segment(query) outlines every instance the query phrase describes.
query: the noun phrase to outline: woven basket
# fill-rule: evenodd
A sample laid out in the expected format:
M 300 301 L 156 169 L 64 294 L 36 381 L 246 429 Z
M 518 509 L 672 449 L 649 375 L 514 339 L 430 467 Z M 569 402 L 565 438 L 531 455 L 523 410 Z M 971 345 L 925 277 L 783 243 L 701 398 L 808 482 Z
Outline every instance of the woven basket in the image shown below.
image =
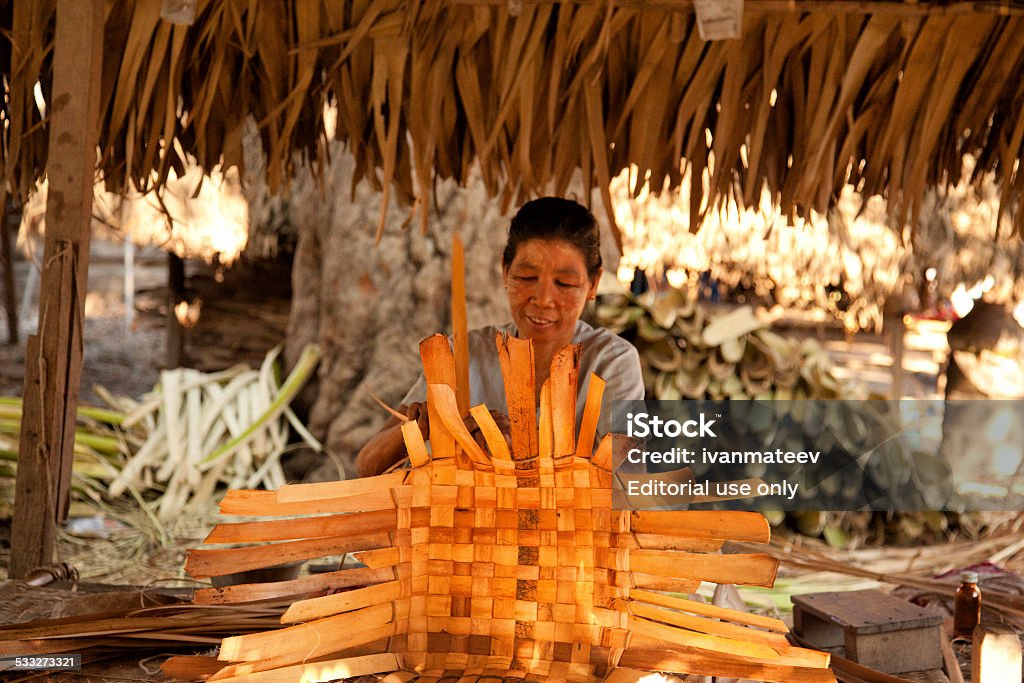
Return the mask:
M 652 670 L 793 683 L 834 681 L 826 654 L 790 646 L 783 622 L 665 594 L 694 592 L 701 581 L 771 586 L 778 563 L 764 554 L 718 554 L 725 539 L 767 543 L 770 530 L 762 515 L 740 512 L 641 512 L 613 509 L 612 437 L 593 447 L 604 382 L 592 375 L 581 427 L 576 433 L 575 417 L 579 348 L 569 346 L 556 356 L 536 410 L 531 342 L 498 337 L 511 424 L 511 449 L 482 405 L 472 409 L 488 448 L 477 445 L 464 424 L 466 396 L 455 388 L 455 363 L 447 338 L 440 334 L 420 344 L 428 384 L 429 452 L 414 421 L 402 425 L 412 468 L 362 480 L 288 486 L 276 491 L 230 491 L 222 503 L 223 513 L 295 518 L 218 525 L 205 545 L 249 543 L 244 547 L 195 549 L 185 565 L 195 578 L 353 551 L 365 566 L 281 582 L 198 590 L 196 603 L 226 603 L 292 598 L 279 630 L 224 639 L 219 656 L 224 665 L 210 680 L 310 681 L 389 672 L 392 681 L 507 679 L 589 681 L 612 677 L 617 681 L 632 681 Z M 179 676 L 189 675 L 189 658 L 174 658 L 165 670 Z

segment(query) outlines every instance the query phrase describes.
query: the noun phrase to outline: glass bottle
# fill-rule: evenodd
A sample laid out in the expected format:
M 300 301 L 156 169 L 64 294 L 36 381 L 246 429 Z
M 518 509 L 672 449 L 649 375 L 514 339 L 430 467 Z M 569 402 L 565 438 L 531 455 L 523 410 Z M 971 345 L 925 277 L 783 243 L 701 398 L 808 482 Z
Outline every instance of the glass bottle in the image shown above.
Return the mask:
M 961 584 L 956 591 L 954 606 L 954 636 L 971 638 L 974 630 L 980 621 L 981 605 L 981 592 L 977 585 L 978 579 L 978 572 L 966 571 L 961 574 Z

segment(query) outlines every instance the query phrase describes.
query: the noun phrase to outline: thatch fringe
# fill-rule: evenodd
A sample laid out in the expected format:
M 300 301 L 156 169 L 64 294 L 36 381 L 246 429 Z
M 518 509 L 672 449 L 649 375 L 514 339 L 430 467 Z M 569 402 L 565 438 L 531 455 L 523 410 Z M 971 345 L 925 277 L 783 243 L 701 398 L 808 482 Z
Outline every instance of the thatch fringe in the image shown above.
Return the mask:
M 588 185 L 607 191 L 610 179 L 633 162 L 654 187 L 678 186 L 686 169 L 705 182 L 693 184 L 690 201 L 694 227 L 709 209 L 731 199 L 754 206 L 764 185 L 787 215 L 825 210 L 848 181 L 867 194 L 884 194 L 899 223 L 913 226 L 927 187 L 961 179 L 963 154 L 976 156 L 975 179 L 990 171 L 1002 182 L 1002 206 L 1021 233 L 1024 141 L 1024 24 L 1020 4 L 748 1 L 740 40 L 706 43 L 699 39 L 689 2 L 488 2 L 457 0 L 334 2 L 315 0 L 258 3 L 200 0 L 194 26 L 175 26 L 161 19 L 158 1 L 117 0 L 107 13 L 101 167 L 110 186 L 152 187 L 192 153 L 202 166 L 241 164 L 242 129 L 247 114 L 258 120 L 272 188 L 287 180 L 302 160 L 327 161 L 324 104 L 338 103 L 337 137 L 349 145 L 358 162 L 357 177 L 367 177 L 384 192 L 416 203 L 424 220 L 435 178 L 467 179 L 471 163 L 479 162 L 488 189 L 508 202 L 543 192 L 564 193 L 577 167 Z M 38 79 L 47 98 L 54 0 L 26 0 L 15 7 L 6 172 L 25 194 L 46 166 L 46 131 L 31 92 Z

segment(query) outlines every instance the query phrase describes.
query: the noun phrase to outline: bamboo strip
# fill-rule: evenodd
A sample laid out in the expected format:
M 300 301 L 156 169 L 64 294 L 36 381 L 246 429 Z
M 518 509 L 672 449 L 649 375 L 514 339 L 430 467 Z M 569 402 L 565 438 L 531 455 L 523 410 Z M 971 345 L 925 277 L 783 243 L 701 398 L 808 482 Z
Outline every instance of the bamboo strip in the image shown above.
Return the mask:
M 699 633 L 669 626 L 634 616 L 629 619 L 629 628 L 632 632 L 649 636 L 670 643 L 690 648 L 695 648 L 717 653 L 731 654 L 740 657 L 784 663 L 776 650 L 766 645 Z
M 208 636 L 185 633 L 178 631 L 152 631 L 141 633 L 127 633 L 119 635 L 122 646 L 129 643 L 138 643 L 139 648 L 154 644 L 163 644 L 167 642 L 195 644 L 217 645 L 221 642 L 223 629 L 216 629 L 217 636 Z
M 614 435 L 610 433 L 604 436 L 601 441 L 591 460 L 592 464 L 598 468 L 606 471 L 611 472 L 613 468 L 613 441 Z
M 293 519 L 235 523 L 217 525 L 204 540 L 205 544 L 265 542 L 306 538 L 354 536 L 359 537 L 372 532 L 384 531 L 395 528 L 397 521 L 397 511 L 385 510 Z
M 408 683 L 418 678 L 418 674 L 408 671 L 396 671 L 381 679 L 381 683 Z
M 357 568 L 321 574 L 315 574 L 287 581 L 257 584 L 244 584 L 215 588 L 206 588 L 196 591 L 193 600 L 195 604 L 214 605 L 296 597 L 315 593 L 389 581 L 394 579 L 394 571 L 389 567 L 375 569 L 371 568 Z
M 328 617 L 268 632 L 224 638 L 218 658 L 222 661 L 237 662 L 251 662 L 289 656 L 298 656 L 298 661 L 327 654 L 368 641 L 363 640 L 371 631 L 392 622 L 394 610 L 391 602 L 368 607 L 352 612 Z
M 464 246 L 458 234 L 453 234 L 452 255 L 452 286 L 451 297 L 455 376 L 455 389 L 459 415 L 464 418 L 469 415 L 470 400 L 468 334 L 465 285 Z
M 471 413 L 484 436 L 489 451 L 494 459 L 502 461 L 511 461 L 511 454 L 505 438 L 485 405 L 481 404 L 471 408 Z
M 540 395 L 540 414 L 538 422 L 538 440 L 539 456 L 542 458 L 549 458 L 553 457 L 553 446 L 552 401 L 550 378 L 542 384 Z
M 630 575 L 633 585 L 638 588 L 656 591 L 664 591 L 683 594 L 693 594 L 699 589 L 701 581 L 696 579 L 659 576 L 644 573 L 633 570 Z
M 228 680 L 236 676 L 243 677 L 262 672 L 334 656 L 343 656 L 354 647 L 390 637 L 394 633 L 395 623 L 387 623 L 380 626 L 367 629 L 358 629 L 344 633 L 346 629 L 337 625 L 332 629 L 326 627 L 318 633 L 318 637 L 327 637 L 323 640 L 293 643 L 294 648 L 279 655 L 251 661 L 238 662 L 227 666 L 208 680 Z
M 14 641 L 55 638 L 80 638 L 102 634 L 106 636 L 116 634 L 139 632 L 149 629 L 160 628 L 166 625 L 166 620 L 157 617 L 141 618 L 132 618 L 120 617 L 90 621 L 86 621 L 80 617 L 60 623 L 48 623 L 34 626 L 30 624 L 24 626 L 16 625 L 12 628 L 5 629 L 3 636 L 5 640 L 0 643 L 0 648 L 16 647 Z M 1 650 L 0 654 L 9 654 Z
M 489 459 L 473 438 L 459 414 L 455 393 L 450 386 L 442 384 L 428 384 L 428 400 L 434 407 L 439 418 L 449 433 L 472 461 L 480 465 L 489 466 Z
M 579 436 L 576 448 L 576 457 L 589 458 L 594 454 L 595 442 L 602 404 L 602 400 L 606 382 L 600 377 L 592 373 L 590 379 Z
M 430 459 L 422 433 L 417 423 L 413 421 L 409 421 L 401 425 L 401 429 L 412 468 L 423 467 L 427 465 Z
M 390 546 L 390 538 L 387 533 L 377 532 L 356 539 L 342 538 L 320 538 L 295 541 L 288 541 L 260 546 L 220 549 L 194 549 L 189 552 L 184 569 L 195 578 L 206 578 L 277 565 L 283 563 L 382 547 Z
M 756 512 L 726 511 L 633 511 L 630 516 L 630 527 L 634 532 L 667 535 L 679 535 L 699 538 L 720 539 L 766 543 L 770 541 L 770 527 L 764 516 Z
M 294 681 L 325 682 L 393 671 L 402 667 L 400 656 L 394 654 L 384 653 L 301 664 L 268 671 L 248 673 L 234 677 L 216 679 L 223 681 L 250 681 L 254 683 L 293 683 Z
M 96 640 L 89 638 L 58 637 L 60 638 L 16 638 L 9 641 L 0 639 L 0 655 L 5 657 L 23 655 L 38 655 L 81 652 L 94 645 Z
M 639 601 L 701 615 L 707 617 L 714 618 L 766 629 L 781 634 L 788 634 L 789 630 L 785 623 L 780 620 L 772 618 L 725 608 L 714 605 L 649 591 L 633 589 L 628 593 L 632 600 Z
M 338 513 L 390 509 L 394 509 L 394 502 L 389 489 L 382 489 L 349 496 L 283 503 L 278 501 L 279 490 L 241 490 L 229 489 L 220 503 L 219 510 L 222 515 L 267 516 L 288 516 L 304 514 Z
M 455 440 L 437 412 L 437 405 L 430 399 L 429 385 L 446 385 L 454 391 L 456 379 L 454 358 L 447 336 L 437 334 L 423 340 L 420 344 L 420 353 L 426 382 L 428 386 L 428 409 L 429 437 L 431 444 L 431 451 L 434 458 L 450 458 L 455 456 Z
M 619 540 L 620 547 L 625 547 L 656 550 L 677 550 L 693 552 L 714 552 L 720 550 L 724 543 L 724 539 L 704 539 L 688 537 L 680 537 L 669 535 L 658 535 L 638 533 L 635 532 L 625 540 Z
M 550 373 L 551 426 L 553 439 L 552 454 L 556 457 L 573 454 L 576 449 L 575 437 L 576 431 L 576 409 L 579 362 L 582 346 L 576 344 L 566 346 L 558 351 L 552 359 Z
M 725 555 L 649 550 L 631 550 L 630 555 L 630 567 L 632 571 L 666 577 L 682 577 L 718 583 L 728 583 L 769 587 L 773 585 L 779 561 L 765 554 L 733 554 Z
M 383 548 L 353 553 L 356 559 L 372 569 L 379 569 L 396 566 L 400 561 L 400 553 L 398 548 L 392 547 Z
M 281 619 L 281 624 L 288 624 L 316 619 L 392 601 L 399 597 L 401 584 L 397 580 L 325 596 L 298 601 L 291 604 Z
M 792 4 L 786 0 L 745 0 L 749 5 L 749 10 L 754 13 L 774 12 L 788 14 L 819 13 L 827 15 L 872 15 L 879 14 L 906 17 L 987 14 L 1014 16 L 1024 15 L 1024 9 L 1014 6 L 987 5 L 966 1 L 945 5 L 919 5 L 898 1 L 881 0 L 874 2 L 859 0 L 793 0 Z M 682 0 L 676 3 L 671 0 L 652 0 L 646 5 L 639 0 L 609 0 L 609 6 L 625 10 L 633 10 L 646 8 L 670 10 L 685 13 L 693 12 L 693 0 Z M 532 5 L 585 5 L 587 0 L 524 0 L 524 7 Z M 456 4 L 500 5 L 500 0 L 452 0 Z
M 670 651 L 663 648 L 655 649 L 628 648 L 622 654 L 619 660 L 619 665 L 655 671 L 676 671 L 701 675 L 730 677 L 762 681 L 769 683 L 835 683 L 835 676 L 827 669 L 768 664 L 748 661 L 724 655 L 709 656 L 699 651 Z
M 168 658 L 161 666 L 161 670 L 165 676 L 172 679 L 187 680 L 203 679 L 215 673 L 225 665 L 215 657 L 199 656 L 182 656 L 178 655 Z
M 536 413 L 535 372 L 532 341 L 513 338 L 498 334 L 496 340 L 505 388 L 511 429 L 512 449 L 513 460 L 524 460 L 538 455 L 539 448 Z
M 637 616 L 702 633 L 742 641 L 759 643 L 773 648 L 788 647 L 788 642 L 783 634 L 757 630 L 725 621 L 717 621 L 699 616 L 693 616 L 660 608 L 641 602 L 631 602 L 629 611 Z
M 390 491 L 390 489 L 403 484 L 406 474 L 403 470 L 377 476 L 345 481 L 302 484 L 289 484 L 279 489 L 277 493 L 277 499 L 279 503 L 288 503 L 342 499 L 384 491 Z

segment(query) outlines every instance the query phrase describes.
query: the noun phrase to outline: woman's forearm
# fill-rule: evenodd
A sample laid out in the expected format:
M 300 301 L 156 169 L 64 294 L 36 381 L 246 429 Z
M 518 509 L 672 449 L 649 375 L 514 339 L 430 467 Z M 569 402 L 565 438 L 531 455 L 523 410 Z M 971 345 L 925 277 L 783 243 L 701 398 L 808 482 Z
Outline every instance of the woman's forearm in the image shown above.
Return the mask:
M 392 420 L 389 424 L 368 441 L 364 447 L 360 450 L 356 458 L 356 468 L 360 477 L 374 476 L 382 473 L 396 463 L 405 455 L 406 451 L 399 420 Z

